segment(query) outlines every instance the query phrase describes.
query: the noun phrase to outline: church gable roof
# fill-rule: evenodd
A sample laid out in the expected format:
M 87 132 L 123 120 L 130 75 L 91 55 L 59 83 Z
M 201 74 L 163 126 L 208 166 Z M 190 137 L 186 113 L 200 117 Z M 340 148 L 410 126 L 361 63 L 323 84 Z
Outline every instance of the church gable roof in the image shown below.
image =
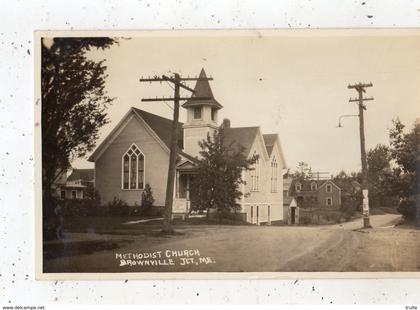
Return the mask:
M 263 137 L 264 141 L 267 151 L 268 155 L 271 156 L 272 151 L 278 135 L 276 134 L 263 134 Z
M 191 99 L 186 101 L 186 102 L 181 106 L 185 108 L 200 105 L 209 105 L 215 108 L 220 109 L 223 107 L 219 102 L 215 100 L 208 80 L 205 72 L 203 67 L 200 73 L 199 78 L 197 81 L 194 89 L 195 93 L 191 96 Z M 211 98 L 208 100 L 194 100 L 195 97 L 202 97 Z
M 137 108 L 132 108 L 147 124 L 165 144 L 169 149 L 171 144 L 172 120 L 153 114 Z M 178 122 L 178 147 L 182 149 L 183 147 L 183 133 L 182 122 Z
M 259 127 L 239 127 L 235 128 L 224 128 L 224 136 L 225 134 L 224 141 L 225 145 L 236 147 L 242 146 L 244 148 L 244 152 L 247 156 L 250 152 L 253 144 L 257 134 L 259 130 Z
M 164 118 L 154 114 L 132 107 L 102 142 L 95 150 L 88 159 L 88 161 L 95 162 L 112 143 L 130 121 L 133 117 L 144 123 L 147 129 L 161 146 L 168 152 L 169 152 L 171 142 L 172 120 Z M 183 147 L 183 129 L 182 127 L 183 123 L 179 122 L 178 126 L 178 145 L 181 150 Z

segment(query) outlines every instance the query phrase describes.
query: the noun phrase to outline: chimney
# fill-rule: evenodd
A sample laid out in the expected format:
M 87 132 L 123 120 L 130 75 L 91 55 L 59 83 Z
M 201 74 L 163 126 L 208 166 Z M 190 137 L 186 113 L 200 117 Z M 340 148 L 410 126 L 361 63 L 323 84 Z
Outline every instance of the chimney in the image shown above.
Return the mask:
M 230 128 L 230 119 L 225 118 L 223 121 L 222 126 L 224 128 Z

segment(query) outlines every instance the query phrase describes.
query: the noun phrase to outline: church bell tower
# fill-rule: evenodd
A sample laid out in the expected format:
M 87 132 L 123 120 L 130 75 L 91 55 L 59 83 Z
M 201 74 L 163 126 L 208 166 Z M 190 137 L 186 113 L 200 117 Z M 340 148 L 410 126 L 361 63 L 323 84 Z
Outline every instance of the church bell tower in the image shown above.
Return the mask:
M 208 80 L 204 69 L 202 69 L 194 89 L 195 93 L 192 95 L 191 99 L 187 101 L 181 106 L 187 110 L 187 120 L 183 126 L 184 138 L 183 136 L 184 146 L 184 152 L 193 156 L 199 156 L 200 149 L 198 142 L 206 138 L 208 132 L 211 136 L 217 127 L 217 116 L 218 110 L 222 108 L 222 105 L 215 100 Z M 205 100 L 194 99 L 195 97 L 206 98 Z

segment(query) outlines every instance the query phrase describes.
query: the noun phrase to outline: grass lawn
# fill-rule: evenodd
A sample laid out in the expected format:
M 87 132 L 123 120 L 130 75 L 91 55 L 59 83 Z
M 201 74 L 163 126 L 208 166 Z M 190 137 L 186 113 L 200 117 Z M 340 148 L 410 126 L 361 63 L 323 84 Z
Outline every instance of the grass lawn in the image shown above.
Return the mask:
M 52 259 L 62 257 L 75 256 L 79 255 L 96 253 L 102 251 L 111 250 L 119 248 L 134 242 L 133 240 L 114 240 L 110 241 L 106 240 L 92 240 L 80 241 L 62 240 L 64 241 L 53 242 L 49 243 L 49 242 L 44 243 L 43 249 L 43 253 L 44 259 Z
M 130 236 L 142 235 L 155 236 L 159 235 L 162 224 L 162 220 L 141 223 L 141 225 L 137 224 L 125 225 L 124 223 L 146 218 L 135 217 L 131 216 L 73 216 L 64 218 L 63 225 L 63 229 L 65 237 L 63 240 L 44 241 L 43 246 L 43 256 L 45 260 L 89 254 L 118 249 L 135 242 Z M 107 237 L 98 237 L 104 234 L 117 236 L 111 238 Z M 73 236 L 68 234 L 73 232 Z M 78 237 L 73 237 L 75 233 Z
M 68 217 L 64 219 L 63 228 L 64 232 L 92 233 L 103 234 L 135 235 L 149 233 L 161 228 L 162 220 L 159 220 L 141 223 L 141 225 L 133 224 L 123 224 L 132 221 L 147 219 L 143 217 L 123 216 L 74 216 L 72 217 Z
M 151 221 L 139 223 L 125 224 L 124 223 L 147 219 L 144 217 L 122 216 L 73 216 L 64 219 L 63 228 L 63 232 L 80 233 L 88 233 L 120 235 L 154 235 L 160 232 L 163 222 L 162 220 L 151 220 L 154 218 L 149 218 Z M 246 223 L 234 220 L 224 219 L 222 220 L 203 217 L 201 218 L 188 218 L 184 221 L 178 218 L 174 219 L 173 224 L 175 226 L 202 225 L 250 225 Z

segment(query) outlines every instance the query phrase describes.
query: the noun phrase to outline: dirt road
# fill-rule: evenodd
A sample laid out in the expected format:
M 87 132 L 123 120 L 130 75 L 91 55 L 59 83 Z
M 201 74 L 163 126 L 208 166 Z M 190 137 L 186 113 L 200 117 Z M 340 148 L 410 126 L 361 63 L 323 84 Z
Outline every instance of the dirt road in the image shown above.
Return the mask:
M 370 216 L 373 229 L 360 230 L 361 220 L 338 225 L 313 226 L 309 227 L 298 226 L 182 226 L 176 229 L 183 234 L 169 237 L 132 236 L 133 242 L 118 249 L 99 252 L 93 254 L 59 258 L 46 261 L 46 272 L 86 272 L 175 271 L 179 271 L 263 272 L 282 271 L 286 272 L 297 271 L 420 271 L 420 231 L 412 228 L 394 227 L 400 216 L 392 214 Z M 117 240 L 123 237 L 101 235 L 100 238 Z

